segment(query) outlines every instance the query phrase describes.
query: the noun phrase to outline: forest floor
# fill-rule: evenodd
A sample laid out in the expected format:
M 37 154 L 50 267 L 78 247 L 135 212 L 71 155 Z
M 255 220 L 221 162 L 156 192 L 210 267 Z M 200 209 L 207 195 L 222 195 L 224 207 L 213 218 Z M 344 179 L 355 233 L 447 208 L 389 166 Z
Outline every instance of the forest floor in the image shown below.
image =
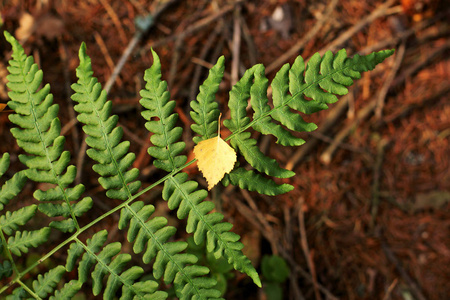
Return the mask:
M 217 98 L 226 119 L 228 91 L 246 69 L 257 63 L 265 64 L 268 78 L 272 79 L 284 63 L 292 63 L 298 54 L 308 59 L 314 54 L 346 48 L 349 55 L 364 54 L 384 49 L 396 49 L 395 54 L 357 81 L 346 96 L 327 110 L 305 118 L 319 125 L 317 131 L 302 135 L 307 143 L 299 148 L 278 146 L 271 137 L 259 137 L 259 145 L 263 152 L 279 161 L 282 167 L 295 171 L 297 175 L 284 181 L 296 187 L 292 192 L 277 197 L 268 197 L 230 187 L 215 188 L 211 194 L 226 220 L 234 224 L 233 231 L 241 235 L 247 254 L 259 271 L 263 255 L 275 254 L 285 258 L 292 272 L 283 286 L 285 299 L 447 299 L 450 294 L 450 61 L 450 11 L 443 1 L 426 0 L 380 1 L 305 1 L 237 1 L 215 0 L 173 1 L 117 0 L 39 1 L 12 0 L 0 2 L 2 29 L 13 33 L 44 71 L 44 81 L 50 83 L 56 103 L 60 103 L 60 120 L 75 163 L 85 175 L 92 173 L 91 164 L 81 154 L 83 133 L 74 116 L 70 96 L 81 42 L 85 42 L 95 75 L 103 85 L 110 79 L 127 47 L 137 41 L 119 74 L 111 83 L 108 98 L 113 101 L 113 113 L 118 115 L 126 138 L 132 142 L 131 150 L 138 156 L 134 166 L 141 170 L 143 183 L 150 184 L 164 176 L 152 164 L 147 152 L 149 137 L 140 114 L 139 103 L 144 71 L 152 65 L 150 49 L 154 49 L 161 58 L 163 76 L 177 105 L 176 111 L 180 116 L 180 124 L 190 132 L 189 102 L 197 96 L 198 88 L 221 54 L 226 58 L 226 73 Z M 237 273 L 229 281 L 226 299 L 265 299 L 264 291 L 256 288 L 246 276 Z M 5 74 L 10 48 L 2 36 L 0 40 L 0 104 L 8 101 Z M 13 143 L 7 113 L 0 113 L 0 152 L 10 151 Z M 101 213 L 118 204 L 101 197 L 101 188 L 93 181 L 85 183 L 89 191 L 99 196 L 94 207 Z M 157 12 L 153 25 L 144 35 L 136 34 L 135 18 Z M 156 191 L 153 200 L 175 226 L 184 226 L 165 206 Z M 102 226 L 118 236 L 116 216 Z M 187 172 L 202 184 L 207 184 L 193 165 Z M 188 150 L 193 148 L 192 133 L 182 135 Z

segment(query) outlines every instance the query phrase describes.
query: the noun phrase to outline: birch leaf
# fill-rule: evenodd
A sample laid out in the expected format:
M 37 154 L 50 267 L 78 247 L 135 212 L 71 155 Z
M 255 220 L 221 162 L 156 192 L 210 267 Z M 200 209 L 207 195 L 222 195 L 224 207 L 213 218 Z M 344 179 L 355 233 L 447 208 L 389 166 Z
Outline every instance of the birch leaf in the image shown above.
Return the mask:
M 208 190 L 210 190 L 223 178 L 225 174 L 231 172 L 237 159 L 235 150 L 226 143 L 220 136 L 220 127 L 219 129 L 219 133 L 216 137 L 201 141 L 195 146 L 193 151 L 198 163 L 198 169 L 202 172 L 208 183 Z M 220 116 L 219 118 L 219 125 L 220 123 Z

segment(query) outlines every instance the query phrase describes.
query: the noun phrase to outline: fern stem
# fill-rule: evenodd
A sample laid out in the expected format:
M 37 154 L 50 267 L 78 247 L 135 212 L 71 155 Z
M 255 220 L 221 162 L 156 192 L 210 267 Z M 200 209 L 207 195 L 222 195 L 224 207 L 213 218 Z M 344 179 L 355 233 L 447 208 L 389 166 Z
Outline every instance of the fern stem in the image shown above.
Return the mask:
M 26 291 L 32 296 L 36 299 L 41 300 L 41 298 L 36 294 L 24 283 L 23 283 L 20 279 L 16 282 L 21 285 L 24 290 Z
M 4 252 L 9 260 L 10 260 L 11 264 L 13 269 L 16 274 L 19 274 L 19 272 L 12 256 L 9 250 L 8 245 L 6 239 L 6 238 L 4 235 L 3 230 L 0 229 L 0 235 L 2 243 L 4 248 Z M 0 293 L 1 295 L 1 291 Z
M 58 251 L 63 247 L 73 241 L 78 240 L 78 236 L 85 231 L 108 216 L 120 210 L 126 206 L 131 202 L 145 193 L 164 182 L 170 177 L 176 174 L 197 160 L 195 159 L 174 170 L 173 171 L 154 183 L 128 199 L 128 200 L 119 205 L 105 213 L 89 223 L 78 230 L 70 237 L 63 242 L 58 245 L 36 262 L 29 266 L 28 268 L 21 272 L 17 272 L 18 276 L 12 283 L 17 282 L 23 276 L 28 273 L 37 266 Z M 0 291 L 0 295 L 1 293 L 7 288 L 2 288 Z

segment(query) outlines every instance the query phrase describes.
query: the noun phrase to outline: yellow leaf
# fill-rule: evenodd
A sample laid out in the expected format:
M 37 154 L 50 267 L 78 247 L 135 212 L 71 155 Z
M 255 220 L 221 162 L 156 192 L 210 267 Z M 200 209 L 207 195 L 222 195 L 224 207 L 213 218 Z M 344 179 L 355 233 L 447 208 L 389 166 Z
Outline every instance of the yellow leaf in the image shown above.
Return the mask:
M 2 112 L 5 108 L 7 105 L 2 103 L 0 103 L 0 112 Z
M 208 190 L 211 190 L 224 176 L 224 175 L 232 170 L 237 159 L 235 150 L 226 143 L 220 136 L 220 129 L 219 132 L 219 136 L 199 142 L 194 148 L 193 152 L 198 162 L 198 169 L 202 172 L 208 183 Z M 220 123 L 220 116 L 219 118 L 219 125 Z

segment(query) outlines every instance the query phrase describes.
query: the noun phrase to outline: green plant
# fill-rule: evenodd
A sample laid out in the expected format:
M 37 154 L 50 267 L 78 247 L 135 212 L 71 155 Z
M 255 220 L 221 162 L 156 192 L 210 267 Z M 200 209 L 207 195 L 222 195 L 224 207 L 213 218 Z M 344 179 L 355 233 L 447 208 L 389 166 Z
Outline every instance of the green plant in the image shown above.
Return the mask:
M 263 278 L 263 284 L 264 290 L 268 299 L 274 300 L 283 299 L 283 292 L 282 285 L 288 278 L 290 274 L 290 270 L 285 260 L 281 257 L 274 255 L 270 256 L 266 255 L 262 258 L 261 265 L 261 270 Z
M 187 241 L 172 241 L 176 228 L 167 225 L 167 219 L 161 216 L 153 217 L 155 206 L 136 199 L 158 185 L 163 184 L 162 196 L 171 210 L 176 210 L 178 218 L 187 219 L 186 232 L 192 234 L 195 245 L 205 243 L 207 252 L 217 259 L 224 258 L 237 270 L 248 275 L 256 285 L 261 286 L 259 275 L 249 260 L 241 251 L 240 236 L 230 231 L 233 225 L 223 221 L 224 215 L 212 211 L 215 205 L 206 199 L 208 193 L 182 171 L 195 160 L 187 162 L 184 142 L 180 141 L 182 128 L 176 126 L 178 117 L 174 112 L 175 102 L 171 101 L 166 82 L 161 80 L 161 66 L 157 54 L 152 51 L 154 63 L 145 73 L 146 86 L 141 92 L 142 116 L 147 120 L 146 127 L 153 134 L 150 139 L 152 145 L 148 150 L 156 167 L 168 173 L 163 177 L 143 190 L 138 180 L 139 170 L 131 168 L 135 155 L 129 152 L 129 141 L 122 141 L 122 129 L 117 126 L 118 117 L 111 114 L 111 102 L 93 75 L 90 58 L 86 55 L 86 46 L 82 43 L 79 53 L 80 63 L 76 71 L 79 82 L 72 85 L 74 92 L 72 99 L 77 103 L 74 108 L 86 134 L 87 154 L 95 163 L 92 169 L 99 175 L 98 180 L 109 198 L 123 202 L 87 224 L 80 224 L 79 217 L 91 211 L 93 198 L 82 196 L 85 188 L 82 184 L 72 186 L 77 170 L 70 162 L 70 153 L 64 150 L 64 137 L 60 135 L 61 125 L 58 116 L 58 105 L 54 104 L 48 83 L 40 89 L 43 73 L 13 37 L 5 31 L 6 38 L 13 47 L 13 55 L 8 68 L 9 106 L 15 113 L 8 117 L 16 127 L 10 130 L 24 154 L 18 158 L 26 167 L 5 181 L 0 192 L 0 225 L 1 249 L 0 278 L 8 283 L 0 289 L 0 294 L 13 289 L 10 298 L 60 299 L 71 298 L 89 281 L 94 295 L 103 294 L 104 299 L 164 299 L 168 294 L 159 288 L 161 279 L 168 285 L 173 285 L 177 297 L 185 299 L 212 299 L 220 297 L 221 292 L 214 288 L 216 281 L 207 274 L 211 271 L 198 263 L 198 257 L 187 251 Z M 252 168 L 236 167 L 222 182 L 267 195 L 277 195 L 294 189 L 290 184 L 278 184 L 270 177 L 287 178 L 296 174 L 280 167 L 277 161 L 266 156 L 259 150 L 256 139 L 251 138 L 251 130 L 274 135 L 283 146 L 299 146 L 305 141 L 290 132 L 313 131 L 317 125 L 304 121 L 298 112 L 310 114 L 327 108 L 327 104 L 338 101 L 335 94 L 343 95 L 361 72 L 371 70 L 394 52 L 388 50 L 361 56 L 347 57 L 344 49 L 335 55 L 328 51 L 322 58 L 318 53 L 313 56 L 306 66 L 300 55 L 291 67 L 287 64 L 282 67 L 272 82 L 273 108 L 269 105 L 267 96 L 268 82 L 261 64 L 249 69 L 230 92 L 229 107 L 232 118 L 223 122 L 232 133 L 227 139 Z M 199 135 L 194 138 L 195 143 L 216 136 L 219 112 L 215 96 L 224 73 L 224 59 L 220 58 L 201 87 L 197 99 L 191 102 L 192 130 Z M 125 231 L 134 253 L 142 260 L 140 266 L 133 264 L 129 253 L 125 253 L 121 243 L 107 241 L 108 233 L 104 230 L 89 234 L 97 223 L 114 213 L 120 213 L 118 228 Z M 49 234 L 56 231 L 64 232 L 62 241 L 33 264 L 21 270 L 15 259 L 25 254 L 33 247 L 41 247 L 49 242 Z M 33 195 L 37 202 L 11 212 L 4 207 L 21 192 L 28 180 L 49 184 L 51 188 L 44 190 L 37 189 Z M 34 268 L 58 252 L 66 249 L 67 263 L 50 268 L 27 286 L 24 280 Z M 34 230 L 21 230 L 34 216 L 49 221 L 48 226 Z M 0 176 L 5 173 L 10 163 L 9 154 L 4 152 L 0 160 Z M 65 282 L 61 279 L 68 272 L 73 272 L 78 278 Z M 249 98 L 254 114 L 248 118 L 246 110 Z M 150 270 L 153 276 L 147 276 L 143 267 Z

